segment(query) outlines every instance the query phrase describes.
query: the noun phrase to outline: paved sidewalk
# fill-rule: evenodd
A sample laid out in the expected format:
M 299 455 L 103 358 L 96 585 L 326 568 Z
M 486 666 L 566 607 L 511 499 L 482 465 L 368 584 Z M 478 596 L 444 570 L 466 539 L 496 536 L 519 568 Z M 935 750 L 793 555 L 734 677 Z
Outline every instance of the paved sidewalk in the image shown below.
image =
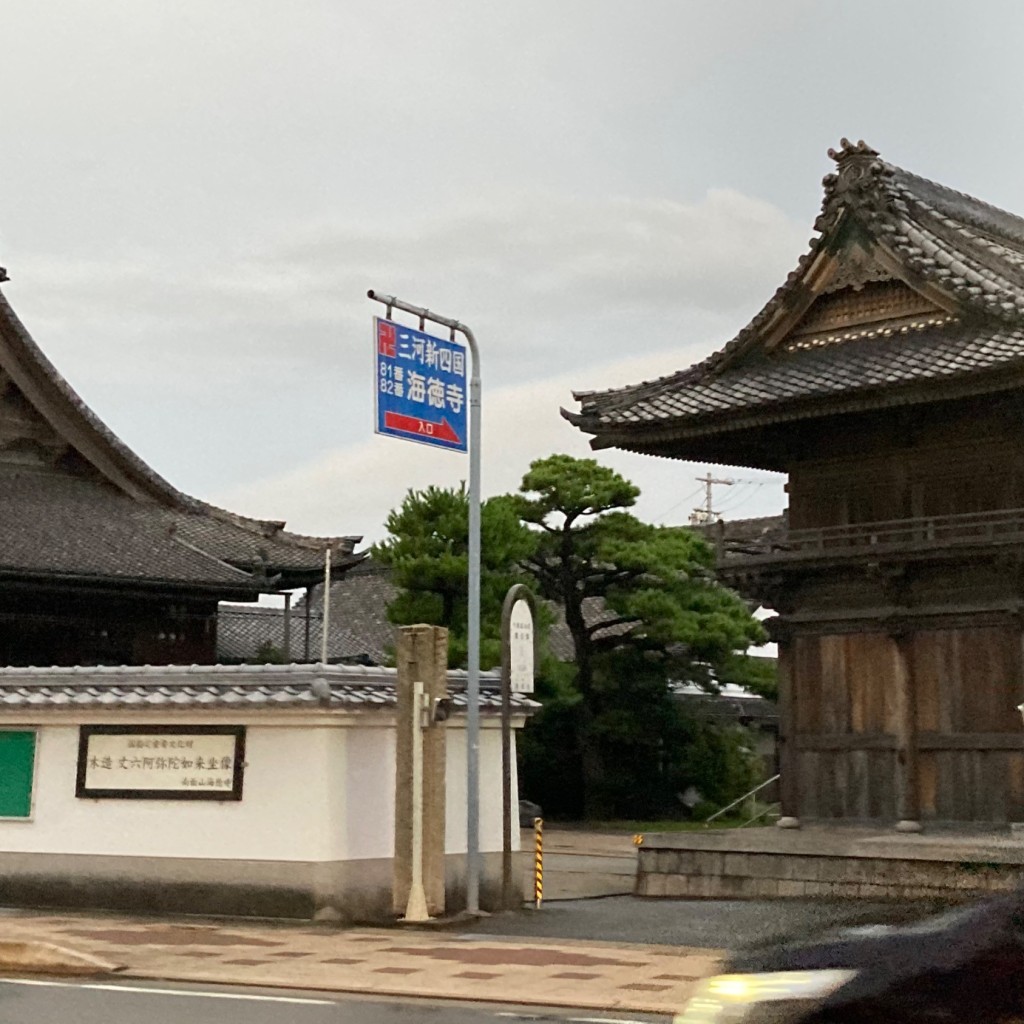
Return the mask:
M 370 994 L 508 1002 L 596 1009 L 675 1013 L 681 1008 L 696 980 L 714 972 L 718 959 L 714 951 L 565 940 L 499 939 L 443 929 L 335 929 L 305 924 L 221 923 L 19 912 L 0 917 L 0 936 L 3 940 L 49 942 L 122 966 L 121 977 L 285 987 Z

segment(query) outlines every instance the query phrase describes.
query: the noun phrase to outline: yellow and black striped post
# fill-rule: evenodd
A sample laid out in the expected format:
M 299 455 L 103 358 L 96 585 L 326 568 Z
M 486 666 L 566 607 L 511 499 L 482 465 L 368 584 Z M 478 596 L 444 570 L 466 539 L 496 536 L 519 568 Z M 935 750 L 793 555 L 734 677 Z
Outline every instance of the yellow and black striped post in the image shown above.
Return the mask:
M 543 820 L 539 817 L 534 819 L 535 843 L 535 883 L 534 887 L 535 897 L 535 909 L 540 909 L 543 898 Z

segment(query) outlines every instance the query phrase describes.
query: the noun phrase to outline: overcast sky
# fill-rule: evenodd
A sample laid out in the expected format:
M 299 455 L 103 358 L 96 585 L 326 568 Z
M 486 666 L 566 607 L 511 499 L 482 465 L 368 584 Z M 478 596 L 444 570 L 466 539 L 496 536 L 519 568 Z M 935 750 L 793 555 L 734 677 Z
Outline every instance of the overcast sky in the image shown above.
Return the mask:
M 381 537 L 383 518 L 410 487 L 457 483 L 468 470 L 465 456 L 373 435 L 372 286 L 468 322 L 481 342 L 484 386 L 483 486 L 486 494 L 514 489 L 532 459 L 559 451 L 588 455 L 587 439 L 558 416 L 573 390 L 622 385 L 683 368 L 725 344 L 767 300 L 805 248 L 830 164 L 825 151 L 843 136 L 866 139 L 894 163 L 1024 214 L 1022 95 L 1019 72 L 1024 6 L 1014 2 L 722 0 L 321 0 L 0 0 L 0 260 L 13 278 L 3 290 L 43 349 L 102 419 L 180 489 L 244 514 L 284 519 L 299 532 Z M 661 523 L 686 522 L 706 467 L 619 453 L 598 454 L 643 488 L 639 514 Z M 736 468 L 715 503 L 729 518 L 774 513 L 785 507 L 780 477 Z

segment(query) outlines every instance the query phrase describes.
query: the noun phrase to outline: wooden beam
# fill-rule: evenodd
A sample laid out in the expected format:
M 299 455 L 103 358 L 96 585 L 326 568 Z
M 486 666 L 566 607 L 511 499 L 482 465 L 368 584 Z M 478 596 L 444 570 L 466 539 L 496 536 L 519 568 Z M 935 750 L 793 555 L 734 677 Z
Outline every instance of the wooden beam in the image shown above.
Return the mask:
M 794 684 L 792 639 L 781 635 L 778 640 L 777 675 L 778 699 L 780 719 L 778 739 L 779 750 L 780 794 L 780 806 L 781 818 L 799 821 L 800 807 L 798 749 L 796 738 L 796 696 Z
M 920 815 L 918 787 L 916 709 L 912 664 L 908 637 L 904 635 L 891 636 L 896 703 L 897 752 L 896 763 L 896 810 L 901 830 L 909 831 L 909 825 L 917 823 Z
M 950 734 L 920 733 L 917 739 L 917 746 L 920 751 L 995 751 L 999 750 L 1014 751 L 1024 750 L 1024 734 L 1010 733 L 954 733 Z
M 899 740 L 896 735 L 885 733 L 854 733 L 834 734 L 803 734 L 794 738 L 799 751 L 842 752 L 857 750 L 895 750 L 899 748 Z

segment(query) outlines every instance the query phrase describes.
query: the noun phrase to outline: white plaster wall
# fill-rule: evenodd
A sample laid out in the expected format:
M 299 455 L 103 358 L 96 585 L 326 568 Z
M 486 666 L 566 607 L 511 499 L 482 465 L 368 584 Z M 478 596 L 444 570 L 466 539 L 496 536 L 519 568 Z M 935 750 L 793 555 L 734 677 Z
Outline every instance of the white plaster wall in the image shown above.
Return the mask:
M 330 741 L 344 730 L 316 728 L 248 726 L 243 799 L 239 802 L 114 799 L 83 799 L 75 797 L 78 725 L 40 727 L 39 731 L 32 819 L 27 821 L 0 821 L 0 851 L 257 860 L 313 861 L 328 859 L 327 789 L 331 776 L 327 769 Z
M 480 848 L 482 852 L 502 851 L 501 731 L 497 724 L 483 723 L 480 734 L 480 817 L 479 826 Z M 449 724 L 447 738 L 447 772 L 446 849 L 447 853 L 466 853 L 466 802 L 467 784 L 466 751 L 466 733 L 461 721 L 455 727 Z M 518 803 L 518 784 L 516 758 L 516 730 L 512 731 L 512 807 L 513 811 L 512 850 L 519 850 Z
M 364 725 L 350 722 L 319 725 L 247 725 L 243 799 L 239 802 L 76 798 L 75 788 L 79 735 L 78 724 L 39 726 L 32 819 L 0 821 L 0 851 L 105 855 L 317 862 L 387 858 L 393 855 L 395 763 L 395 733 L 390 721 Z M 480 769 L 480 846 L 484 852 L 501 850 L 501 730 L 485 720 L 481 730 Z M 447 724 L 446 852 L 466 852 L 466 752 L 464 719 Z M 513 745 L 513 849 L 519 849 L 516 769 Z
M 392 858 L 394 850 L 396 736 L 393 726 L 382 727 L 353 727 L 345 730 L 345 757 L 338 775 L 338 790 L 344 794 L 346 813 L 344 821 L 331 837 L 332 859 L 359 859 Z

